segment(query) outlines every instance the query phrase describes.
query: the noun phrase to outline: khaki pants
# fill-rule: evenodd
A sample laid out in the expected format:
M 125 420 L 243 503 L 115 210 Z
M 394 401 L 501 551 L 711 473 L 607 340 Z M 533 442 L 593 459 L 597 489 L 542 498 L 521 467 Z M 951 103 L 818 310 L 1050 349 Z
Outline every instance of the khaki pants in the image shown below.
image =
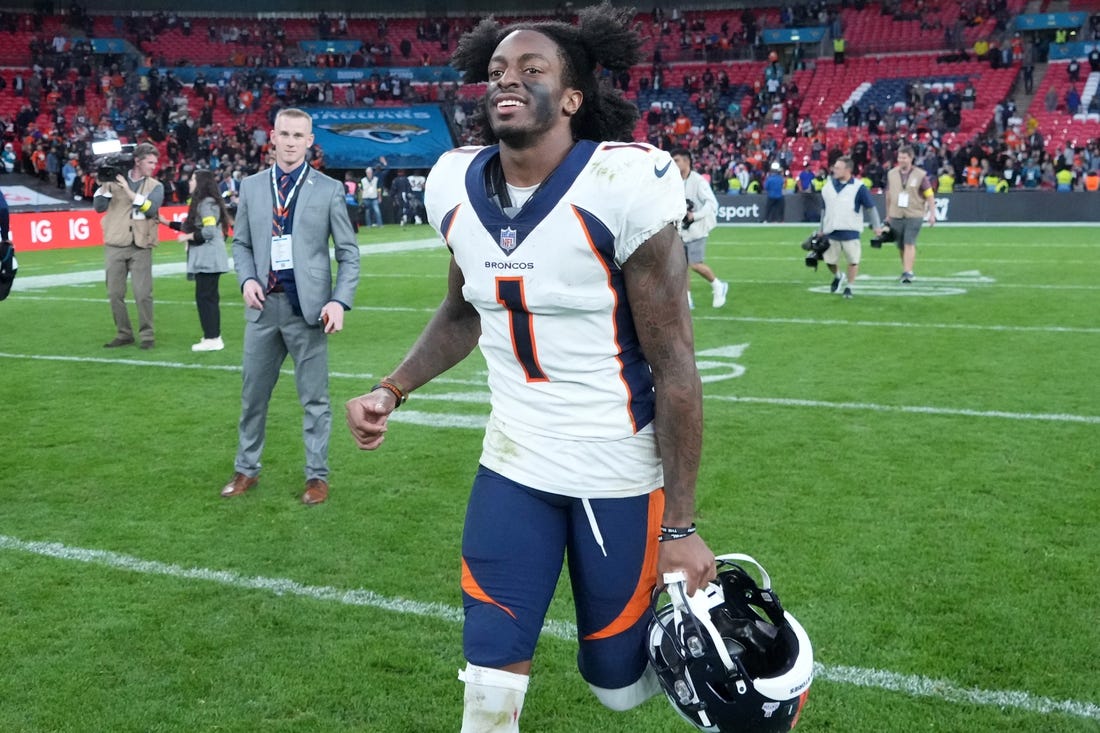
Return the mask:
M 138 307 L 139 335 L 142 342 L 154 342 L 153 307 L 152 249 L 138 247 L 132 244 L 124 246 L 105 245 L 105 268 L 107 292 L 118 339 L 133 340 L 134 336 L 126 301 L 128 273 L 132 278 L 134 299 Z

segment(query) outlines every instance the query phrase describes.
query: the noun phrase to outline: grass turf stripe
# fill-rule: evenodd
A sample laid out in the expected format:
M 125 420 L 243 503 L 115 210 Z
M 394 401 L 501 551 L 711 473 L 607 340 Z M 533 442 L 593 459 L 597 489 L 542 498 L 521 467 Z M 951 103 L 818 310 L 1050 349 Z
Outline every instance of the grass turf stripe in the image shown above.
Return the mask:
M 353 606 L 369 607 L 397 613 L 433 618 L 458 623 L 463 619 L 463 610 L 442 604 L 387 597 L 366 589 L 347 589 L 303 584 L 291 579 L 241 575 L 232 571 L 194 568 L 144 559 L 110 551 L 73 547 L 54 542 L 28 541 L 0 534 L 0 549 L 101 566 L 145 574 L 211 582 L 240 589 L 266 591 L 276 595 L 290 595 Z M 1060 714 L 1100 721 L 1100 705 L 1082 701 L 1056 700 L 1022 691 L 1003 691 L 961 687 L 949 681 L 879 670 L 845 666 L 831 666 L 815 662 L 815 675 L 822 680 L 902 693 L 910 696 L 935 698 L 946 702 L 1012 709 L 1045 715 Z M 571 640 L 576 639 L 576 626 L 570 622 L 547 621 L 542 632 L 558 639 Z

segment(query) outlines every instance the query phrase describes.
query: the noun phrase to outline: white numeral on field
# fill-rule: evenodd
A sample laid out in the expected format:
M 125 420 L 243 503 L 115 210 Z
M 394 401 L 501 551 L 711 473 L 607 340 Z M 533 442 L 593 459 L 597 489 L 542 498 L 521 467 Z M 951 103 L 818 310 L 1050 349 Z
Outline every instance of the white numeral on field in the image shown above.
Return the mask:
M 745 367 L 735 361 L 740 358 L 748 347 L 749 343 L 743 343 L 699 351 L 696 355 L 696 361 L 703 383 L 715 382 L 739 377 L 745 373 Z

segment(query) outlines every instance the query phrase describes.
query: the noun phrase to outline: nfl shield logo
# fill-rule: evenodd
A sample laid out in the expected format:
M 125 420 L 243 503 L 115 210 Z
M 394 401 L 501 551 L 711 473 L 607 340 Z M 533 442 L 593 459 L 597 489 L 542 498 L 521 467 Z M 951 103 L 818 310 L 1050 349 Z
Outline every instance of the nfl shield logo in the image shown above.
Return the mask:
M 505 228 L 501 230 L 499 246 L 504 252 L 509 253 L 517 247 L 517 231 L 513 228 Z

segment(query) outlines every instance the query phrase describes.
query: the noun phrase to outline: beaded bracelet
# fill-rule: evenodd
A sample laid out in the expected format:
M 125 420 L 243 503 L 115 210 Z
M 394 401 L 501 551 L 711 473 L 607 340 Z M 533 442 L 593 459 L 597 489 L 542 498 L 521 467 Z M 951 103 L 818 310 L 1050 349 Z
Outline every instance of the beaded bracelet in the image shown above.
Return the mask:
M 697 530 L 696 526 L 693 522 L 689 527 L 676 527 L 660 526 L 661 533 L 658 538 L 659 542 L 671 541 L 685 538 L 695 534 Z

